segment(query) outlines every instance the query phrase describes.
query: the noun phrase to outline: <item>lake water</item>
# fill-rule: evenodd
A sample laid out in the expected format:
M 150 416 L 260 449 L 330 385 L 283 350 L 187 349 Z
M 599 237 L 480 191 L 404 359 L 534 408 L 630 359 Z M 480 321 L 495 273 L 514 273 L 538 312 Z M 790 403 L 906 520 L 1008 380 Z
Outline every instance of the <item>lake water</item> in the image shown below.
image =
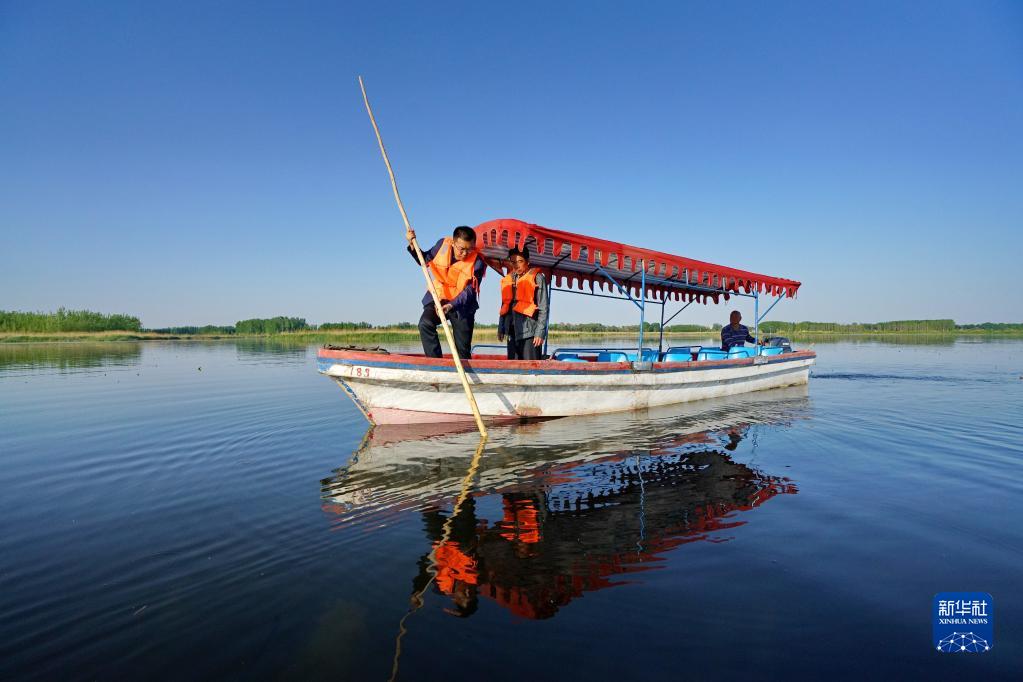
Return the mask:
M 0 346 L 0 679 L 336 679 L 469 680 L 856 678 L 1023 679 L 1023 341 L 960 341 L 931 344 L 820 343 L 811 385 L 640 413 L 557 420 L 497 428 L 477 461 L 475 432 L 432 433 L 380 428 L 369 434 L 362 416 L 335 384 L 315 372 L 315 349 L 256 343 L 130 343 Z M 931 645 L 931 599 L 941 591 L 985 591 L 994 597 L 995 639 L 987 654 L 940 654 Z M 453 515 L 463 485 L 468 495 Z

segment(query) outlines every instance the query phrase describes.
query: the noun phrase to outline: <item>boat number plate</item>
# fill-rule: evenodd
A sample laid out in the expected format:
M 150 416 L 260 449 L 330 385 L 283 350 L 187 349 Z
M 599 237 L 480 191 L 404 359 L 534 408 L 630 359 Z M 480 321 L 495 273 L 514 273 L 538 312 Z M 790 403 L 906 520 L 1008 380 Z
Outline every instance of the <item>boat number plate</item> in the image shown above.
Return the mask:
M 353 372 L 355 376 L 360 377 L 370 377 L 370 367 L 355 367 Z

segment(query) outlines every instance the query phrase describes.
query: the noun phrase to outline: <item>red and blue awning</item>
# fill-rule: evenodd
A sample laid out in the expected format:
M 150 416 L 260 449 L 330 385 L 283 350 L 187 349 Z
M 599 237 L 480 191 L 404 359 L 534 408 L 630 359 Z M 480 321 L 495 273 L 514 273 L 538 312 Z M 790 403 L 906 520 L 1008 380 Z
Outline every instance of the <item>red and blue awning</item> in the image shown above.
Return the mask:
M 549 228 L 513 219 L 497 219 L 480 224 L 475 229 L 481 251 L 490 259 L 506 259 L 509 247 L 529 247 L 531 255 L 531 264 L 549 273 L 555 286 L 584 290 L 618 292 L 618 288 L 607 279 L 611 277 L 629 291 L 635 299 L 640 297 L 641 271 L 645 269 L 647 298 L 655 300 L 696 300 L 700 302 L 727 300 L 733 294 L 747 295 L 758 294 L 793 297 L 800 287 L 800 282 L 779 277 L 765 275 L 597 238 Z

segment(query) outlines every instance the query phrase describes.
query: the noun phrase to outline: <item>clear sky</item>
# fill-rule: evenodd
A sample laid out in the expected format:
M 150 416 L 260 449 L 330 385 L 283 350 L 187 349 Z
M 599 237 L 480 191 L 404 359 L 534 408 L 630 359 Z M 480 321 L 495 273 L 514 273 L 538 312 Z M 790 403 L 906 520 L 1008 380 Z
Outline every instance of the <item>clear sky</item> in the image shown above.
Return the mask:
M 70 2 L 0 1 L 0 309 L 52 310 L 59 306 L 138 314 L 146 326 L 225 323 L 248 317 L 300 315 L 311 321 L 364 320 L 376 323 L 418 319 L 423 277 L 404 252 L 403 230 L 355 80 L 363 74 L 414 225 L 425 243 L 460 225 L 510 217 L 803 281 L 798 299 L 776 307 L 771 319 L 852 321 L 952 317 L 961 322 L 1023 321 L 1018 281 L 1023 251 L 1023 2 L 676 3 Z M 553 320 L 633 322 L 631 304 L 554 294 Z M 689 308 L 677 321 L 725 322 L 728 307 Z M 497 281 L 492 272 L 485 282 L 481 321 L 496 321 Z

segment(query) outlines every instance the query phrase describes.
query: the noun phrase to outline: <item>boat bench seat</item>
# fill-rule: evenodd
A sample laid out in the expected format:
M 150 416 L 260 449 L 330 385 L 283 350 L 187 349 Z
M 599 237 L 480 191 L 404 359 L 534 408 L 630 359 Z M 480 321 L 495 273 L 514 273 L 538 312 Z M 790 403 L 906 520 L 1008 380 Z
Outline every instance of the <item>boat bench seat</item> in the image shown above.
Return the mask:
M 555 352 L 552 359 L 557 361 L 570 362 L 599 362 L 603 363 L 610 362 L 634 362 L 638 354 L 637 351 L 615 350 L 582 349 L 577 352 Z M 658 353 L 655 349 L 644 348 L 642 354 L 643 361 L 656 362 L 658 358 Z M 690 359 L 687 354 L 686 360 Z
M 687 351 L 683 352 L 668 352 L 664 354 L 663 362 L 689 362 L 692 358 L 692 354 Z
M 753 358 L 757 353 L 755 347 L 743 347 L 733 348 L 726 352 L 719 349 L 701 347 L 697 355 L 697 360 L 714 360 L 744 358 Z M 764 356 L 771 356 L 783 354 L 784 349 L 780 347 L 761 347 L 759 351 L 759 355 Z M 669 349 L 669 355 L 676 355 L 670 351 L 674 349 Z M 665 355 L 665 361 L 669 361 Z

